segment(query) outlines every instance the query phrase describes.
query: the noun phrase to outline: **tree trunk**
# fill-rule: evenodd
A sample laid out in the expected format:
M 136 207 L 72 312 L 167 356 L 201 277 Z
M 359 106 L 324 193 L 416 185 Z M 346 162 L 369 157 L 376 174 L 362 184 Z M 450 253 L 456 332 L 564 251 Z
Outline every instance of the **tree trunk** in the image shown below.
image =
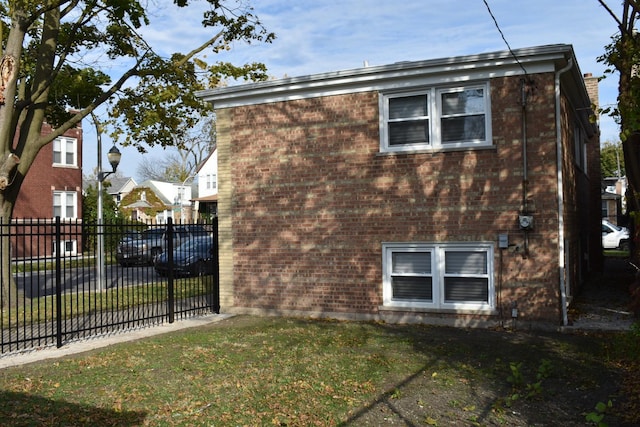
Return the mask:
M 24 290 L 19 290 L 12 272 L 12 261 L 14 250 L 13 243 L 11 237 L 11 220 L 12 212 L 15 201 L 8 200 L 4 192 L 0 192 L 0 265 L 1 295 L 2 308 L 16 307 L 21 305 L 24 300 Z M 11 197 L 12 191 L 6 194 Z

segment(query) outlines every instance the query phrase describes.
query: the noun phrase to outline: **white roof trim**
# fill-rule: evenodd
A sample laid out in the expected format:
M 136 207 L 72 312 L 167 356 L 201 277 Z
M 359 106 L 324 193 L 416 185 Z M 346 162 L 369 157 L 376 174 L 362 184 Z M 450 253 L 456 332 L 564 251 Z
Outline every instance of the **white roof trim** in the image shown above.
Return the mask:
M 401 62 L 389 65 L 369 67 L 254 83 L 219 88 L 196 92 L 197 96 L 213 104 L 215 108 L 225 108 L 350 93 L 370 91 L 399 90 L 418 86 L 454 84 L 458 82 L 481 80 L 498 77 L 524 74 L 523 66 L 529 74 L 555 71 L 559 66 L 563 66 L 569 58 L 574 56 L 572 45 L 560 44 L 518 49 L 512 51 L 503 51 L 481 54 L 411 62 Z

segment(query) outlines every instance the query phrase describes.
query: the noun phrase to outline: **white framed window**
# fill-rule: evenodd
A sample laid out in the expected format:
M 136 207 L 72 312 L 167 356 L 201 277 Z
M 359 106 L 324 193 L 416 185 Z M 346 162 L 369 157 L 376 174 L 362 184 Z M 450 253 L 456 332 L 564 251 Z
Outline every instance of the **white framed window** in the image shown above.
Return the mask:
M 493 277 L 493 243 L 440 243 L 436 244 L 416 243 L 383 243 L 383 302 L 384 306 L 397 307 L 435 309 L 493 310 L 495 306 L 495 293 Z
M 60 137 L 53 140 L 53 166 L 77 166 L 77 140 L 74 138 L 64 137 Z
M 77 219 L 77 193 L 70 191 L 53 191 L 53 216 L 54 218 L 59 216 L 62 219 Z
M 380 131 L 382 152 L 397 152 L 436 149 L 467 148 L 491 145 L 490 104 L 488 84 L 441 88 L 428 88 L 416 91 L 396 93 L 386 93 L 381 95 L 381 118 Z
M 213 189 L 213 190 L 217 189 L 217 175 L 215 174 L 207 174 L 205 178 L 206 184 L 206 189 Z
M 66 241 L 61 241 L 59 246 L 56 241 L 52 241 L 53 247 L 53 255 L 57 255 L 58 247 L 60 250 L 60 255 L 73 256 L 77 255 L 77 240 L 68 240 Z

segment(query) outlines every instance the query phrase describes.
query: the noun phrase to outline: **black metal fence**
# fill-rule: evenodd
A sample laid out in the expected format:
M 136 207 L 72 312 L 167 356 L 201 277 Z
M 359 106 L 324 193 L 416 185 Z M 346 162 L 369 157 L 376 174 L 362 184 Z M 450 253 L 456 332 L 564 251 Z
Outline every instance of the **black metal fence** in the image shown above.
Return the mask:
M 0 224 L 0 306 L 2 310 L 0 320 L 0 354 L 10 353 L 52 346 L 60 347 L 69 342 L 125 330 L 160 324 L 212 312 L 219 313 L 219 289 L 217 237 L 217 221 L 194 224 L 175 224 L 170 220 L 165 224 L 157 225 L 119 221 L 102 224 L 56 219 L 15 220 L 8 224 Z

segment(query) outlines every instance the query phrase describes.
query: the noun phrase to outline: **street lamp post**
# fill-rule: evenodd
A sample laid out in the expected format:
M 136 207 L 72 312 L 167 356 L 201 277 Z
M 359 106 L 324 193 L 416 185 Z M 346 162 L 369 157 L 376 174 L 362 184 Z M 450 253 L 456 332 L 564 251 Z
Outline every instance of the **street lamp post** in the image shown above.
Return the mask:
M 107 176 L 115 173 L 121 159 L 121 154 L 115 145 L 108 152 L 107 157 L 109 162 L 112 167 L 112 171 L 102 171 L 101 146 L 101 137 L 98 131 L 98 161 L 97 165 L 98 171 L 97 176 L 98 180 L 97 211 L 97 257 L 96 261 L 97 265 L 97 270 L 98 290 L 101 291 L 104 289 L 104 267 L 105 263 L 104 256 L 104 239 L 103 216 L 103 182 Z

